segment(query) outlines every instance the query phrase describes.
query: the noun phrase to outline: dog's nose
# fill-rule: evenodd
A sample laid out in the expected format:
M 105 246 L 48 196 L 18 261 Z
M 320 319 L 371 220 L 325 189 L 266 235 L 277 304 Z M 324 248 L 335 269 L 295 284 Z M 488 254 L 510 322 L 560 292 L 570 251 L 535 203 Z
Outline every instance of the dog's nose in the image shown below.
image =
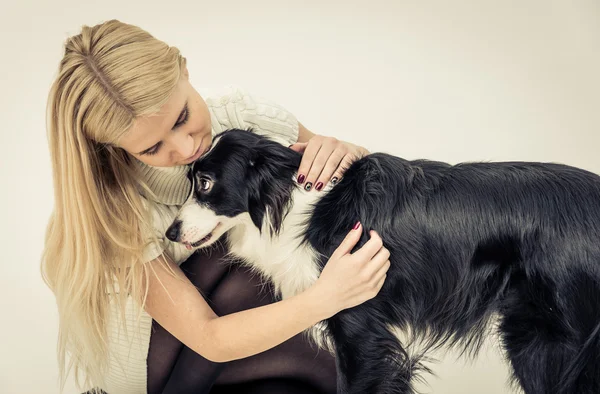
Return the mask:
M 177 242 L 178 240 L 181 227 L 181 221 L 178 220 L 171 224 L 171 226 L 167 229 L 166 233 L 166 237 L 170 240 L 174 242 Z

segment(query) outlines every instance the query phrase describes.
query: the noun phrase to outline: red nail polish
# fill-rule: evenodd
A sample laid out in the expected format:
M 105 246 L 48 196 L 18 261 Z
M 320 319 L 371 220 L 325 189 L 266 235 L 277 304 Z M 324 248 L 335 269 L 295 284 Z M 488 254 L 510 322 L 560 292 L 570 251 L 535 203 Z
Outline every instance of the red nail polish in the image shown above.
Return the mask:
M 298 182 L 298 183 L 302 184 L 304 182 L 305 178 L 305 176 L 301 174 L 300 175 L 299 174 L 297 178 Z
M 360 226 L 360 221 L 356 222 L 356 223 L 353 228 L 353 230 L 357 230 Z
M 316 190 L 319 191 L 322 189 L 323 185 L 323 183 L 322 182 L 318 182 L 315 187 Z

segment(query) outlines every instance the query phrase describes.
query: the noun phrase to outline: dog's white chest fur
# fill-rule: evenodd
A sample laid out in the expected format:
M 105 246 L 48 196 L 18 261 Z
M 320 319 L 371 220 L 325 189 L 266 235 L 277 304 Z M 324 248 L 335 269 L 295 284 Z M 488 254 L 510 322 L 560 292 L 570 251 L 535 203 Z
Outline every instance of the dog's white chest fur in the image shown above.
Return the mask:
M 271 236 L 269 214 L 265 215 L 262 228 L 260 232 L 255 226 L 247 213 L 240 215 L 238 224 L 229 231 L 229 246 L 231 254 L 242 259 L 250 266 L 271 280 L 284 299 L 300 293 L 310 287 L 319 278 L 319 271 L 317 263 L 317 253 L 312 247 L 302 242 L 310 206 L 324 193 L 308 192 L 298 188 L 292 195 L 292 206 L 285 218 L 278 236 Z

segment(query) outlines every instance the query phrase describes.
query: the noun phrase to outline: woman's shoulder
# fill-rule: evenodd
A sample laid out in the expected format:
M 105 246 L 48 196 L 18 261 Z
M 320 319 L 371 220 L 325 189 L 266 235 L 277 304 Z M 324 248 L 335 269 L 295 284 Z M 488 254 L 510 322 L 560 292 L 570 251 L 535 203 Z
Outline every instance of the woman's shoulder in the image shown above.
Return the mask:
M 248 91 L 240 86 L 231 84 L 230 85 L 226 85 L 219 88 L 207 89 L 202 90 L 201 94 L 209 108 L 213 108 L 225 106 L 229 104 L 238 104 L 243 102 L 245 97 L 251 97 Z
M 265 135 L 287 146 L 297 142 L 299 129 L 299 123 L 296 117 L 284 107 L 270 100 L 258 95 L 251 94 L 245 89 L 236 85 L 229 85 L 217 91 L 208 91 L 204 97 L 211 115 L 211 120 L 213 128 L 213 135 L 231 128 L 252 129 L 259 134 Z

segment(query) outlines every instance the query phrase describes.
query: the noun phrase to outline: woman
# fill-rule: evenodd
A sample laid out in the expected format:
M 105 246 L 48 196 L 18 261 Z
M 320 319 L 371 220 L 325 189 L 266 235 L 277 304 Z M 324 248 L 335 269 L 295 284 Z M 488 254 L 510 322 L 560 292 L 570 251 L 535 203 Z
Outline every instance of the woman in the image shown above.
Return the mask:
M 335 252 L 315 284 L 297 296 L 277 303 L 260 291 L 259 280 L 240 268 L 230 269 L 219 263 L 219 255 L 198 254 L 187 261 L 193 252 L 166 240 L 163 233 L 190 191 L 187 166 L 208 151 L 213 135 L 231 127 L 252 128 L 304 153 L 297 180 L 308 189 L 320 190 L 332 178 L 339 178 L 348 163 L 366 152 L 363 148 L 312 134 L 284 109 L 238 90 L 204 100 L 189 83 L 185 60 L 178 51 L 139 28 L 114 20 L 92 27 L 83 27 L 81 33 L 68 39 L 58 75 L 50 93 L 48 136 L 54 176 L 55 206 L 48 228 L 42 266 L 45 279 L 56 296 L 60 319 L 59 360 L 61 379 L 73 366 L 76 377 L 82 376 L 85 387 L 100 387 L 110 394 L 131 393 L 201 393 L 226 389 L 241 392 L 335 392 L 335 368 L 331 356 L 310 347 L 300 333 L 321 320 L 374 297 L 382 286 L 389 263 L 389 255 L 376 233 L 358 252 L 350 253 L 362 232 L 359 222 Z

